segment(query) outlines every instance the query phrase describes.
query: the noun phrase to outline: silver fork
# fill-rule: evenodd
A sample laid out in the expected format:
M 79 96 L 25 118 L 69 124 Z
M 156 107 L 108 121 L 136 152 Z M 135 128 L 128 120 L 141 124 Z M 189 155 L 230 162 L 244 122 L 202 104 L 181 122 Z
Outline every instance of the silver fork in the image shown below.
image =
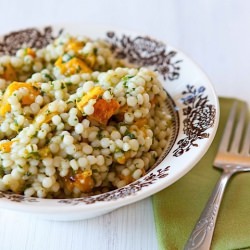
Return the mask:
M 214 161 L 214 166 L 223 170 L 223 172 L 214 189 L 197 223 L 194 228 L 186 245 L 184 250 L 206 250 L 210 249 L 211 242 L 219 209 L 222 199 L 224 191 L 229 180 L 232 175 L 238 172 L 246 171 L 250 171 L 250 123 L 248 117 L 248 111 L 246 102 L 241 109 L 238 120 L 237 117 L 237 102 L 235 102 L 232 107 L 230 113 L 218 151 Z M 247 120 L 247 126 L 244 125 Z

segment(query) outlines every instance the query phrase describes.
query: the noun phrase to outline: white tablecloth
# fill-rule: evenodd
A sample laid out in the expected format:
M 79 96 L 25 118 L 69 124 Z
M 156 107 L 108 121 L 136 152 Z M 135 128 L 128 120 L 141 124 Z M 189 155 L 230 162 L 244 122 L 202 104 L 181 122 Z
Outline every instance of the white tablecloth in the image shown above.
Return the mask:
M 250 65 L 249 61 L 250 55 L 250 17 L 249 13 L 250 1 L 244 0 L 233 1 L 201 0 L 186 1 L 182 0 L 131 0 L 121 1 L 109 0 L 103 1 L 99 0 L 62 0 L 58 1 L 46 0 L 41 1 L 21 0 L 0 0 L 0 34 L 20 28 L 50 24 L 77 23 L 81 22 L 91 24 L 113 26 L 144 33 L 168 42 L 183 51 L 191 57 L 202 67 L 213 83 L 218 95 L 239 97 L 245 100 L 250 104 Z M 20 214 L 8 211 L 0 211 L 0 250 L 50 250 L 58 249 L 62 250 L 89 249 L 115 250 L 136 249 L 153 250 L 157 249 L 156 234 L 150 197 L 149 199 L 124 207 L 104 216 L 89 220 L 72 222 L 58 222 L 44 221 L 28 215 Z

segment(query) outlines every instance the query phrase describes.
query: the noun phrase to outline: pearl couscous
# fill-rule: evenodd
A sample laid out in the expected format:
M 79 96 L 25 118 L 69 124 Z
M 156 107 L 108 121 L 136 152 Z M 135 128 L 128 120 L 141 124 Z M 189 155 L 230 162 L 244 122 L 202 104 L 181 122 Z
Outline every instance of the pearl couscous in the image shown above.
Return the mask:
M 12 191 L 16 193 L 43 198 L 56 198 L 79 197 L 86 195 L 91 195 L 122 187 L 140 178 L 156 161 L 167 144 L 171 128 L 171 118 L 166 107 L 167 96 L 161 85 L 155 72 L 145 68 L 135 68 L 116 58 L 112 52 L 109 44 L 104 41 L 66 35 L 62 35 L 53 42 L 43 49 L 25 48 L 18 50 L 15 56 L 0 56 L 0 191 Z

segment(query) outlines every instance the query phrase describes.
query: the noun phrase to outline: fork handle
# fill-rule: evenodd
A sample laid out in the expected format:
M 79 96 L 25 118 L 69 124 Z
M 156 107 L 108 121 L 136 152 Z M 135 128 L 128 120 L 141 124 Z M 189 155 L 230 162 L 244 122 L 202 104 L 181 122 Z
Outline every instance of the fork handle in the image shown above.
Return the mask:
M 184 249 L 187 250 L 209 250 L 210 248 L 216 221 L 219 209 L 224 192 L 226 186 L 229 180 L 233 173 L 229 171 L 224 170 L 213 191 L 201 215 L 190 236 Z

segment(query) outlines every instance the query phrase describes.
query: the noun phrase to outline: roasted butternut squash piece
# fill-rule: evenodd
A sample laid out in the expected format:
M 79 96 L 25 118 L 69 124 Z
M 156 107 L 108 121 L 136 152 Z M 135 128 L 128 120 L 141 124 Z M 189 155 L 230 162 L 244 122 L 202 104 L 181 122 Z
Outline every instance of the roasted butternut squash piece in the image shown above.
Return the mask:
M 65 46 L 65 51 L 69 51 L 71 50 L 75 52 L 77 54 L 79 50 L 83 48 L 84 44 L 83 42 L 79 41 L 78 41 L 75 39 L 70 39 L 69 43 Z
M 47 157 L 51 157 L 52 155 L 50 150 L 48 146 L 46 146 L 40 149 L 39 150 L 38 152 L 41 157 L 43 158 Z
M 15 71 L 13 67 L 9 64 L 8 63 L 5 67 L 4 73 L 0 76 L 6 80 L 11 81 L 13 81 L 17 79 L 17 76 Z
M 89 100 L 92 99 L 96 99 L 102 95 L 104 91 L 101 87 L 97 86 L 95 87 L 89 92 L 80 99 L 80 101 L 77 101 L 76 104 L 78 109 L 82 112 L 83 112 L 84 105 L 85 106 L 86 106 Z
M 146 125 L 148 121 L 146 118 L 142 118 L 138 120 L 133 124 L 135 125 L 140 128 L 141 128 L 145 125 Z
M 100 123 L 101 124 L 106 125 L 111 116 L 114 115 L 119 108 L 120 106 L 118 102 L 114 99 L 112 99 L 109 101 L 107 101 L 103 99 L 98 99 L 96 103 L 94 105 L 94 113 L 89 117 L 92 119 Z
M 92 68 L 93 68 L 96 62 L 96 55 L 90 54 L 86 56 L 85 59 L 86 63 Z
M 86 73 L 91 73 L 92 71 L 87 65 L 85 62 L 76 57 L 73 58 L 66 62 L 63 62 L 62 57 L 59 57 L 57 61 L 55 62 L 55 66 L 57 66 L 60 70 L 61 73 L 68 76 L 73 74 Z
M 72 191 L 74 187 L 78 188 L 81 192 L 91 192 L 94 186 L 94 181 L 92 177 L 92 172 L 93 171 L 89 170 L 82 171 L 84 172 L 79 171 L 75 174 L 70 174 L 67 176 L 63 178 L 65 182 L 66 186 L 69 191 Z
M 134 178 L 130 175 L 126 176 L 121 174 L 119 177 L 121 177 L 119 178 L 123 180 L 127 183 L 125 184 L 128 184 L 134 181 L 136 179 L 132 179 Z
M 117 158 L 116 157 L 116 161 L 120 164 L 125 164 L 127 160 L 128 159 L 132 156 L 131 155 L 129 151 L 127 152 L 126 152 L 121 156 Z
M 0 109 L 0 115 L 4 116 L 5 114 L 11 110 L 11 106 L 8 101 L 8 99 L 13 93 L 15 91 L 21 88 L 25 88 L 28 90 L 28 94 L 27 95 L 22 97 L 21 104 L 26 105 L 28 105 L 34 102 L 36 97 L 40 94 L 40 93 L 39 89 L 35 86 L 31 85 L 30 83 L 20 82 L 12 82 L 7 88 L 3 96 L 3 97 Z
M 0 151 L 5 152 L 3 153 L 7 153 L 11 151 L 11 147 L 14 142 L 15 141 L 4 141 L 0 142 Z
M 28 55 L 32 56 L 34 58 L 36 55 L 35 51 L 31 48 L 26 48 L 25 50 L 25 54 Z

